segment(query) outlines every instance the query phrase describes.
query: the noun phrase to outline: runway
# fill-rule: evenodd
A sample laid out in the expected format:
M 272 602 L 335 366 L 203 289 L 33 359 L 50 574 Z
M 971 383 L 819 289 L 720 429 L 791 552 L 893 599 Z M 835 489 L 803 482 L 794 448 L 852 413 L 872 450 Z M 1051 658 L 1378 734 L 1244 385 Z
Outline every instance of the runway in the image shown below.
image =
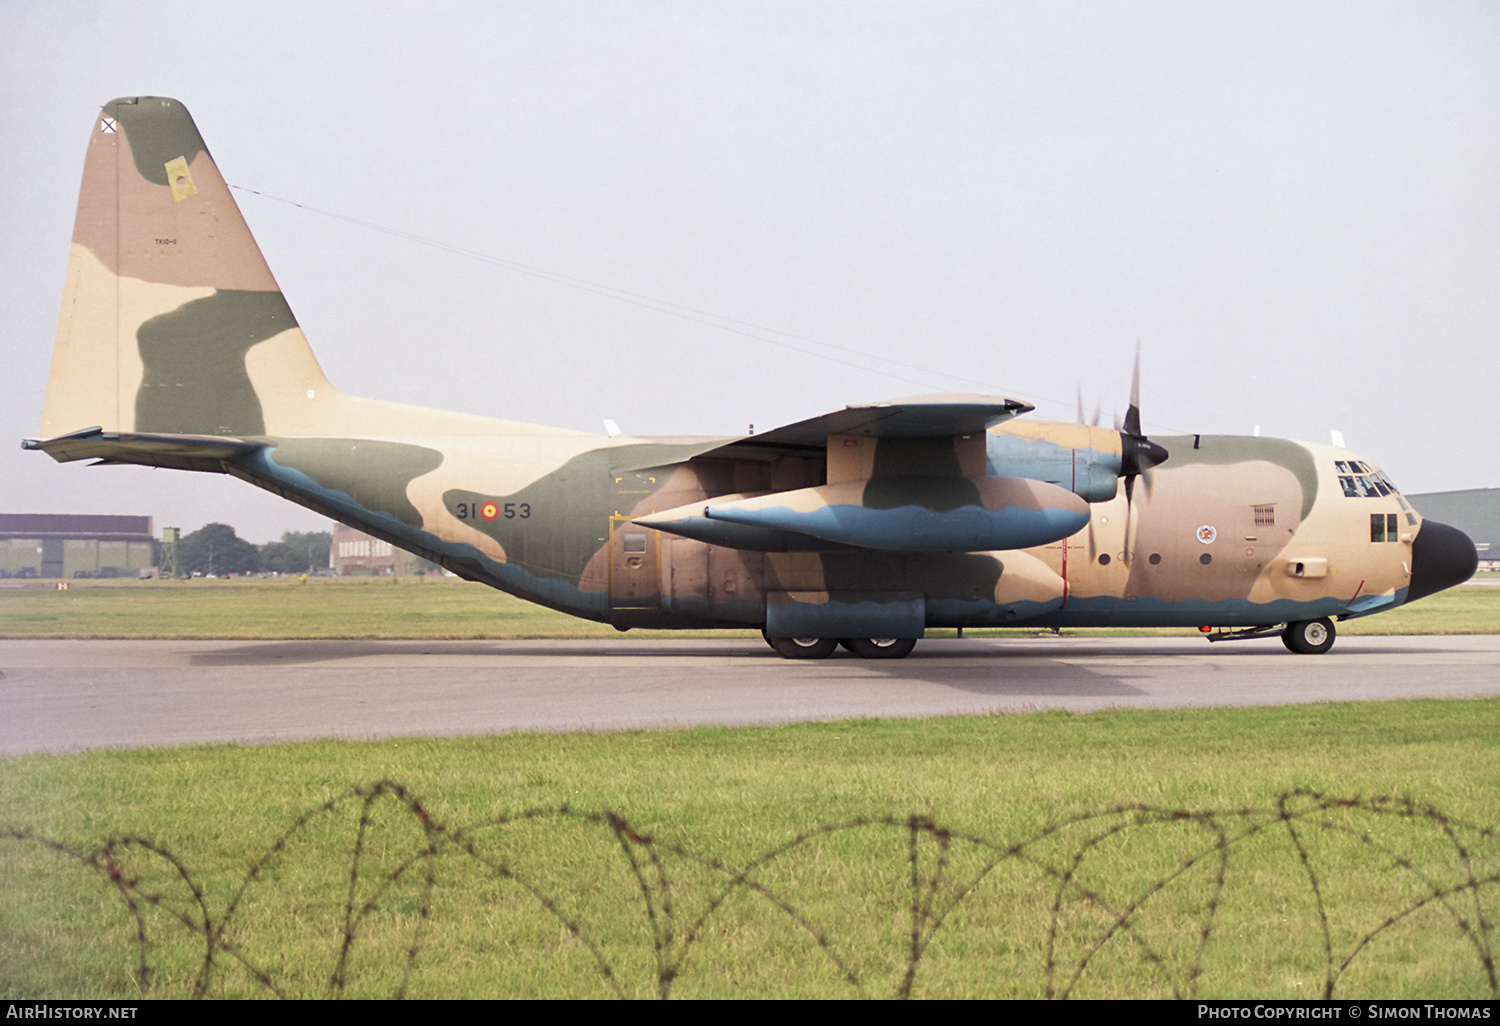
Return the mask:
M 527 730 L 594 731 L 710 724 L 743 725 L 851 718 L 994 714 L 1064 707 L 1081 713 L 1103 709 L 1267 705 L 1329 701 L 1500 695 L 1500 635 L 1425 637 L 1345 637 L 1327 656 L 1291 656 L 1276 639 L 1210 645 L 1201 639 L 1016 638 L 925 641 L 908 660 L 875 663 L 840 654 L 823 661 L 783 661 L 758 640 L 416 641 L 0 641 L 0 754 L 218 742 L 262 743 L 303 739 L 478 735 Z

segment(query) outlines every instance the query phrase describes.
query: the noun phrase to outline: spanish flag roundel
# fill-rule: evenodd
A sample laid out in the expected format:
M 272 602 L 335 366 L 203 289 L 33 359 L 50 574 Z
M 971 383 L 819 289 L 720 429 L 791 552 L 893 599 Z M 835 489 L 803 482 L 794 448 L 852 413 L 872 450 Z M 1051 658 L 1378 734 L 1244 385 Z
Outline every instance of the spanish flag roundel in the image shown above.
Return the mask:
M 486 502 L 481 507 L 480 511 L 483 518 L 487 520 L 494 520 L 498 515 L 499 510 L 496 504 L 492 502 Z

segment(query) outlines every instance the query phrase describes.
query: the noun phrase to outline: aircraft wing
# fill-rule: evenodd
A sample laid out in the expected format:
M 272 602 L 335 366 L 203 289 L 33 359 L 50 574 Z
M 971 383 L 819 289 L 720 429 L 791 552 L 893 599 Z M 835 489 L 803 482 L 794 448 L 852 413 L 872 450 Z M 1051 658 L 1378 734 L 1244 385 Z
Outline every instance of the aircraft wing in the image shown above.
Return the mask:
M 1034 409 L 1032 405 L 1014 399 L 977 395 L 941 395 L 914 397 L 873 404 L 856 405 L 759 434 L 737 439 L 698 454 L 702 458 L 772 459 L 792 451 L 825 451 L 829 435 L 852 435 L 883 438 L 938 438 L 982 433 L 991 426 Z

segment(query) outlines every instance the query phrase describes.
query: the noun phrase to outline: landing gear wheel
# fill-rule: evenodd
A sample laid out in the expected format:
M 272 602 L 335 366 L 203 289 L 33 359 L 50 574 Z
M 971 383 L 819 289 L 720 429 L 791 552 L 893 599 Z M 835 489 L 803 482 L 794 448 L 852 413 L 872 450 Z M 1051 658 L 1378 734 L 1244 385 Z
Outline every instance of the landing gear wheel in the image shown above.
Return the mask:
M 854 638 L 839 642 L 855 655 L 865 659 L 898 659 L 906 657 L 915 647 L 916 639 L 908 638 Z
M 830 655 L 838 645 L 837 639 L 827 638 L 768 638 L 768 643 L 783 657 L 791 659 L 822 659 Z
M 1298 654 L 1323 654 L 1330 650 L 1334 643 L 1336 632 L 1333 622 L 1325 617 L 1315 620 L 1291 622 L 1287 625 L 1282 634 L 1283 644 L 1291 651 Z

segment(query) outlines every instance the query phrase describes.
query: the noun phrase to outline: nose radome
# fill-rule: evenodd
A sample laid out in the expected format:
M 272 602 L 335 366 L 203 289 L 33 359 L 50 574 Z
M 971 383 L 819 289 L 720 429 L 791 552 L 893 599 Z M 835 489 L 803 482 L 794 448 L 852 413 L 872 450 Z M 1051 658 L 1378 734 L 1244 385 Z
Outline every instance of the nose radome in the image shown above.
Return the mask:
M 1478 557 L 1475 545 L 1465 533 L 1449 525 L 1431 520 L 1424 520 L 1412 545 L 1412 571 L 1406 601 L 1412 601 L 1462 583 L 1470 578 L 1477 568 Z

